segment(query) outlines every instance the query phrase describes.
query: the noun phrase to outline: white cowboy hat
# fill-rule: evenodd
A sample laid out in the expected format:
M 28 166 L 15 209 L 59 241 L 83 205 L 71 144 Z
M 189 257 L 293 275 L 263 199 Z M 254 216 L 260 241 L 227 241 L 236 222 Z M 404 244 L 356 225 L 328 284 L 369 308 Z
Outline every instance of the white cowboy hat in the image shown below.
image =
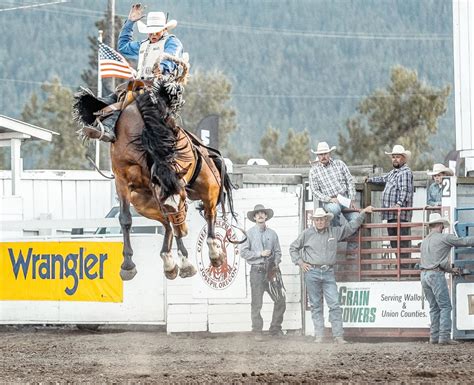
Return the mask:
M 167 22 L 167 18 L 164 12 L 149 12 L 147 15 L 146 24 L 139 20 L 137 23 L 139 32 L 148 34 L 160 32 L 165 29 L 171 29 L 175 28 L 177 24 L 177 20 L 171 20 Z
M 247 217 L 250 221 L 255 222 L 255 221 L 254 217 L 257 212 L 264 212 L 267 216 L 267 220 L 269 220 L 273 217 L 274 213 L 272 209 L 268 208 L 265 208 L 262 204 L 258 204 L 256 205 L 255 205 L 253 210 L 248 212 L 247 213 Z
M 317 147 L 316 151 L 315 151 L 311 149 L 311 152 L 315 154 L 323 154 L 328 153 L 336 149 L 335 145 L 330 148 L 327 142 L 319 142 L 317 146 Z
M 320 218 L 325 217 L 329 220 L 332 220 L 334 216 L 332 213 L 328 213 L 322 208 L 316 208 L 316 209 L 313 213 L 312 218 Z
M 392 152 L 385 152 L 385 154 L 390 155 L 402 155 L 406 157 L 407 158 L 411 156 L 411 152 L 409 150 L 405 150 L 403 146 L 401 145 L 394 145 Z
M 448 219 L 444 217 L 443 217 L 438 213 L 432 213 L 431 215 L 430 213 L 428 225 L 432 225 L 440 223 L 444 225 L 445 227 L 449 227 L 450 223 Z
M 451 169 L 447 167 L 442 164 L 436 163 L 438 164 L 434 164 L 433 169 L 432 171 L 428 171 L 427 174 L 431 176 L 437 175 L 441 173 L 445 173 L 450 176 L 453 176 L 454 174 L 454 173 Z

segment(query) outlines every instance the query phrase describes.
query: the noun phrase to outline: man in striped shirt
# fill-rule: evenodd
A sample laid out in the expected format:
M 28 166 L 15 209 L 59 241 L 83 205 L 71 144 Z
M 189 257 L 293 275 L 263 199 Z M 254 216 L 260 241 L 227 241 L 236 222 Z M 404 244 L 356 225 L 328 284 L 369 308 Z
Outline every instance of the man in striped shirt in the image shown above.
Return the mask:
M 309 183 L 313 196 L 320 201 L 322 206 L 326 212 L 333 214 L 332 226 L 340 226 L 340 215 L 343 208 L 355 209 L 355 200 L 356 194 L 354 180 L 346 164 L 341 160 L 331 158 L 331 152 L 337 148 L 334 146 L 330 148 L 327 142 L 319 142 L 317 146 L 317 150 L 312 152 L 317 155 L 317 160 L 313 162 L 309 174 Z M 347 221 L 350 221 L 357 216 L 357 212 L 342 212 Z M 349 242 L 347 248 L 350 255 L 352 251 L 357 248 L 356 242 Z

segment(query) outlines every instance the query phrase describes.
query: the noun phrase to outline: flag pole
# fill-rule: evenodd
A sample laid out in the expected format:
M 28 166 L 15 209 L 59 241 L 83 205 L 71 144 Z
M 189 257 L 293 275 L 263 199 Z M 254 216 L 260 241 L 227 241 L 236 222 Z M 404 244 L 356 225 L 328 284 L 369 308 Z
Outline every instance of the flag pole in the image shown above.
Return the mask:
M 116 48 L 115 39 L 115 0 L 108 0 L 111 2 L 109 3 L 110 9 L 110 46 L 114 49 Z M 112 78 L 112 90 L 115 90 L 116 84 L 115 78 Z
M 97 74 L 98 78 L 97 79 L 97 97 L 102 97 L 102 82 L 100 74 L 99 63 L 99 56 L 98 59 L 98 70 Z M 99 43 L 102 43 L 103 41 L 103 32 L 102 30 L 98 30 L 98 39 Z
M 98 56 L 98 61 L 97 82 L 97 97 L 102 97 L 102 81 L 100 73 L 99 62 L 99 53 Z M 99 169 L 100 163 L 100 140 L 96 140 L 95 147 L 95 162 L 98 169 Z M 102 43 L 103 37 L 103 31 L 99 29 L 98 34 L 98 40 L 101 44 Z

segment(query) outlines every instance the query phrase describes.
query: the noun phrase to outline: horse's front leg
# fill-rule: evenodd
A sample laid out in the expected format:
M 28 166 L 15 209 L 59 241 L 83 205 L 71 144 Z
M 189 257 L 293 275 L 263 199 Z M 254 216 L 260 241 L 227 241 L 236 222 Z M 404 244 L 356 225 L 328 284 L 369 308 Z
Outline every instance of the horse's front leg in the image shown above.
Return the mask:
M 133 250 L 131 246 L 130 236 L 130 232 L 132 223 L 132 218 L 130 210 L 130 203 L 128 199 L 121 197 L 120 200 L 120 208 L 119 221 L 122 229 L 124 245 L 123 246 L 123 256 L 124 260 L 121 266 L 120 277 L 121 275 L 122 280 L 127 281 L 133 279 L 137 272 L 136 267 L 132 259 L 133 254 Z
M 208 246 L 209 251 L 209 255 L 210 261 L 212 266 L 217 267 L 221 266 L 225 259 L 224 253 L 222 251 L 220 247 L 220 242 L 216 239 L 215 232 L 215 225 L 217 213 L 215 207 L 211 208 L 205 207 L 205 217 L 208 227 L 208 236 L 206 241 Z
M 171 252 L 173 233 L 171 226 L 169 222 L 164 224 L 165 230 L 164 238 L 162 248 L 160 254 L 163 261 L 163 265 L 164 271 L 166 278 L 172 280 L 176 278 L 178 273 L 178 266 L 174 260 Z
M 177 236 L 176 238 L 176 242 L 178 250 L 178 255 L 180 259 L 181 264 L 179 274 L 181 278 L 191 277 L 195 275 L 197 271 L 195 267 L 191 264 L 188 258 L 188 252 L 184 245 L 182 238 Z

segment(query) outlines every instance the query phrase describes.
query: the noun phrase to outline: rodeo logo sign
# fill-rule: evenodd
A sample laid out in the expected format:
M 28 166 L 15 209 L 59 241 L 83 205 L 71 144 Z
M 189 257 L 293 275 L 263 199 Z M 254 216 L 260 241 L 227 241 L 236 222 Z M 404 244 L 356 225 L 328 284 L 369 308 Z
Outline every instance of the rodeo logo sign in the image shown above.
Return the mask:
M 218 244 L 219 251 L 224 254 L 224 260 L 221 266 L 217 267 L 212 266 L 210 262 L 207 241 L 207 224 L 202 228 L 198 237 L 196 259 L 198 270 L 200 275 L 204 281 L 210 288 L 220 290 L 225 289 L 233 283 L 238 273 L 240 262 L 239 249 L 237 244 L 233 244 L 228 240 L 236 241 L 236 235 L 231 226 L 227 223 L 219 219 L 216 221 L 215 232 L 216 240 Z M 226 234 L 230 235 L 227 238 Z

